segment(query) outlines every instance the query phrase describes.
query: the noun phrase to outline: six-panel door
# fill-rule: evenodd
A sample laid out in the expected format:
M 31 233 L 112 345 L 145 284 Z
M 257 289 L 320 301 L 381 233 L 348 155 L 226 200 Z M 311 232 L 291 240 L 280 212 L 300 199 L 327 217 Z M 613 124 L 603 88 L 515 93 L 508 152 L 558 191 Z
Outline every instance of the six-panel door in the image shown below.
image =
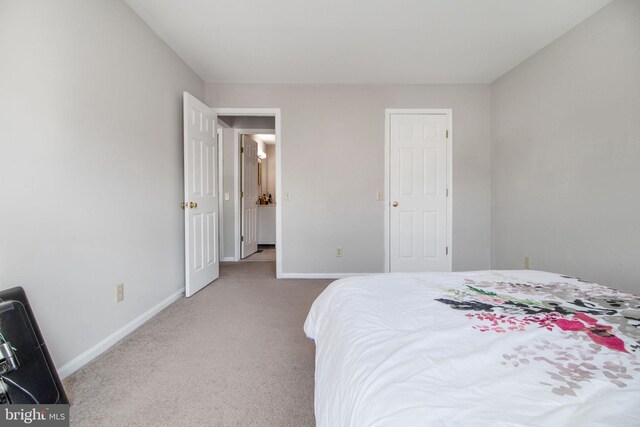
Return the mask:
M 186 92 L 184 98 L 184 147 L 185 215 L 185 259 L 186 281 L 185 295 L 190 296 L 217 278 L 219 274 L 218 245 L 218 193 L 217 189 L 218 165 L 218 153 L 216 129 L 216 114 L 207 106 Z
M 390 225 L 389 229 L 390 257 L 390 271 L 449 271 L 447 232 L 447 126 L 448 120 L 446 114 L 392 114 L 390 118 Z

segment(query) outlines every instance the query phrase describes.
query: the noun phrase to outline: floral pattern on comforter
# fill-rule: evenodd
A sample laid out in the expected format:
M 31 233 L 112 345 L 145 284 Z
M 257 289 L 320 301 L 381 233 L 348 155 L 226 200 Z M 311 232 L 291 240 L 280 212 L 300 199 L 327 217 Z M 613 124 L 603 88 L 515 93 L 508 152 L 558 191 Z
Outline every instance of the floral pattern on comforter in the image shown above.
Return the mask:
M 551 387 L 554 394 L 575 396 L 575 390 L 582 388 L 583 384 L 597 378 L 604 379 L 621 388 L 627 387 L 627 381 L 640 377 L 640 361 L 631 354 L 627 357 L 628 364 L 597 360 L 595 356 L 607 349 L 624 353 L 635 353 L 640 350 L 640 298 L 598 285 L 566 276 L 559 277 L 573 280 L 543 283 L 511 281 L 507 276 L 495 281 L 465 279 L 465 287 L 448 289 L 448 295 L 435 299 L 457 310 L 463 311 L 473 324 L 473 328 L 481 332 L 508 333 L 524 332 L 528 328 L 544 328 L 551 333 L 564 333 L 566 344 L 553 343 L 544 339 L 530 345 L 519 345 L 503 355 L 502 364 L 517 367 L 522 364 L 541 363 L 549 376 L 549 381 L 540 384 Z
M 442 273 L 396 273 L 344 278 L 329 285 L 312 305 L 304 326 L 307 336 L 316 342 L 315 413 L 318 427 L 349 426 L 455 426 L 510 427 L 522 425 L 539 426 L 640 426 L 640 298 L 599 285 L 552 273 L 524 270 Z

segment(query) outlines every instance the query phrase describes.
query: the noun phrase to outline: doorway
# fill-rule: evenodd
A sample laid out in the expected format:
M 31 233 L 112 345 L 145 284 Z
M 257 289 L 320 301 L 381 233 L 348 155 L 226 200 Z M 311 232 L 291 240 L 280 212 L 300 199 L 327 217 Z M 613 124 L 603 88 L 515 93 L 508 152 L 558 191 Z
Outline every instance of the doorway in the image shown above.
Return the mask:
M 277 202 L 281 187 L 281 160 L 280 109 L 275 108 L 259 109 L 243 108 L 216 108 L 219 120 L 225 127 L 224 179 L 227 184 L 222 192 L 224 208 L 221 215 L 221 223 L 226 232 L 221 240 L 221 261 L 258 260 L 275 253 L 276 277 L 281 277 L 282 272 L 281 217 L 281 205 Z M 258 225 L 253 235 L 256 239 L 250 242 L 255 248 L 243 253 L 243 239 L 250 237 L 243 229 L 247 229 L 247 219 L 259 221 L 265 215 L 272 218 L 271 237 L 265 241 Z M 243 167 L 243 154 L 252 154 L 252 150 L 242 151 L 243 143 L 259 145 L 258 153 L 265 158 L 258 157 L 255 169 Z M 243 207 L 244 186 L 249 183 L 255 184 L 257 191 L 246 199 Z M 248 210 L 253 210 L 254 219 L 246 214 Z M 273 167 L 266 171 L 269 164 Z M 271 203 L 267 203 L 271 194 Z M 270 140 L 267 145 L 265 138 Z
M 387 197 L 385 209 L 385 272 L 440 271 L 452 271 L 452 164 L 452 109 L 387 109 L 385 127 L 385 185 Z
M 277 196 L 275 190 L 275 171 L 276 167 L 275 148 L 275 129 L 234 129 L 234 135 L 240 142 L 240 192 L 239 196 L 240 204 L 240 258 L 244 260 L 250 257 L 263 259 L 267 253 L 273 253 L 273 261 L 275 261 L 275 252 L 276 238 L 275 225 L 276 221 L 275 210 Z M 271 251 L 259 256 L 252 256 L 258 252 L 263 252 L 265 244 L 271 246 Z

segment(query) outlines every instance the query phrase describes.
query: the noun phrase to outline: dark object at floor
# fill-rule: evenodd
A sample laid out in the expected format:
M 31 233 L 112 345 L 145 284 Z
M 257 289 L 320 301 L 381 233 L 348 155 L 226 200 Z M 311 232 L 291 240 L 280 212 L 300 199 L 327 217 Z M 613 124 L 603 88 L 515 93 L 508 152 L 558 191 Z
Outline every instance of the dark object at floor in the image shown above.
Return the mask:
M 0 390 L 0 394 L 4 395 L 4 403 L 23 404 L 68 404 L 69 402 L 31 308 L 24 290 L 20 286 L 0 292 L 0 345 L 4 345 L 6 352 L 1 354 L 0 373 L 1 387 L 5 390 Z

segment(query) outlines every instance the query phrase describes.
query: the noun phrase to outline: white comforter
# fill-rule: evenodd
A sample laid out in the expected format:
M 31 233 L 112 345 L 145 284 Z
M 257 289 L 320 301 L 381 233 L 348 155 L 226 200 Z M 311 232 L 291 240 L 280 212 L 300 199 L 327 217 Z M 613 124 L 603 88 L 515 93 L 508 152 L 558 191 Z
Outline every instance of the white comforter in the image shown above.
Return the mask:
M 378 275 L 341 279 L 330 285 L 314 302 L 304 326 L 306 334 L 316 342 L 315 414 L 318 426 L 570 426 L 640 426 L 640 298 L 556 274 L 532 271 L 488 271 L 457 273 L 411 273 Z

